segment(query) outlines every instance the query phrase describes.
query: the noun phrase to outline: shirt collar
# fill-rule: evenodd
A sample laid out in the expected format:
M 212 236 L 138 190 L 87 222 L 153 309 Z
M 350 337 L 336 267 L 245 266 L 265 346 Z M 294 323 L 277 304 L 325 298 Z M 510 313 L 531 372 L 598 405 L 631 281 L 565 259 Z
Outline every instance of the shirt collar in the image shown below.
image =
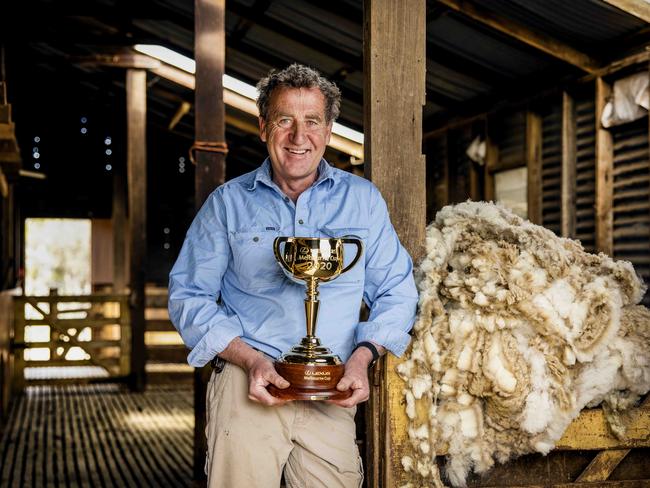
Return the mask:
M 255 175 L 251 184 L 248 189 L 252 191 L 256 189 L 257 183 L 260 182 L 270 187 L 278 186 L 272 181 L 271 170 L 271 163 L 269 158 L 267 157 L 259 168 L 255 171 Z M 337 175 L 332 166 L 322 157 L 318 167 L 318 179 L 311 185 L 315 187 L 325 181 L 331 181 L 332 186 L 335 183 Z

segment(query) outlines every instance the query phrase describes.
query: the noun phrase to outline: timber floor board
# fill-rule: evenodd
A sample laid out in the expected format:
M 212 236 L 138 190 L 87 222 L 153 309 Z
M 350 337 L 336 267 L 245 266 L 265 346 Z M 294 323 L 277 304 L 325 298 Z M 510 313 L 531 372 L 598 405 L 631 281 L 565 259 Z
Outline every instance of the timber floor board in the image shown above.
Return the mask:
M 41 385 L 27 387 L 24 394 L 14 401 L 0 441 L 0 487 L 176 487 L 192 486 L 193 434 L 193 393 L 191 385 L 150 385 L 145 393 L 131 393 L 123 385 L 107 384 L 86 385 Z

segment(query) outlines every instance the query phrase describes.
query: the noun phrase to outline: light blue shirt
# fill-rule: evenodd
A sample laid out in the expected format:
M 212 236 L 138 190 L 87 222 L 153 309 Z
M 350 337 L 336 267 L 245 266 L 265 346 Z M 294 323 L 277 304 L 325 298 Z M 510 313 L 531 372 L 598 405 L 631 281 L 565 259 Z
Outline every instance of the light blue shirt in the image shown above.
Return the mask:
M 306 287 L 287 278 L 274 258 L 273 241 L 278 236 L 338 237 L 355 236 L 364 241 L 364 255 L 351 270 L 332 281 L 319 284 L 320 307 L 315 335 L 345 362 L 360 341 L 373 341 L 399 356 L 404 352 L 410 340 L 408 332 L 413 325 L 418 297 L 412 274 L 412 260 L 400 243 L 389 218 L 386 205 L 376 187 L 369 181 L 332 167 L 324 160 L 320 161 L 318 179 L 300 195 L 296 203 L 287 197 L 271 179 L 271 162 L 267 159 L 257 170 L 227 182 L 212 193 L 197 214 L 189 229 L 178 258 L 170 274 L 169 299 L 169 316 L 190 350 L 187 363 L 196 367 L 205 365 L 236 337 L 273 357 L 286 352 L 306 334 L 304 303 Z M 368 322 L 359 322 L 359 312 L 362 299 L 370 310 Z M 356 246 L 345 244 L 345 266 L 354 258 Z

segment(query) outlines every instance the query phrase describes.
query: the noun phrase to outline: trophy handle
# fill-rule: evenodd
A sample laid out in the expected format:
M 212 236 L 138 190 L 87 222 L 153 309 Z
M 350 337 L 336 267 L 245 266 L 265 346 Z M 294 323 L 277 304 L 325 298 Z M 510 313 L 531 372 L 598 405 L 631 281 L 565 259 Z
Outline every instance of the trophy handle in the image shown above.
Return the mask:
M 363 244 L 361 240 L 354 238 L 341 238 L 341 242 L 345 244 L 352 244 L 356 245 L 357 249 L 357 253 L 351 263 L 341 271 L 341 275 L 342 274 L 350 270 L 357 262 L 361 256 L 363 251 Z
M 273 248 L 276 259 L 287 272 L 291 273 L 293 271 L 286 262 L 280 250 L 280 245 L 287 242 L 293 239 L 290 237 L 276 237 L 273 244 Z

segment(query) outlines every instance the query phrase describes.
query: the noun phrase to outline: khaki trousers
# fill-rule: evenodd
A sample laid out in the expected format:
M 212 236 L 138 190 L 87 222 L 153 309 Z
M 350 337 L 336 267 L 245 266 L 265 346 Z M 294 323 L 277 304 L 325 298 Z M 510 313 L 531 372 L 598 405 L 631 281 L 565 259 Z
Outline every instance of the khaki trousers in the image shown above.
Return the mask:
M 207 426 L 206 431 L 208 447 L 206 466 L 209 488 L 280 488 L 283 469 L 287 486 L 292 488 L 360 488 L 363 477 L 362 467 L 355 439 L 354 408 L 348 409 L 317 401 L 312 402 L 294 401 L 278 407 L 263 406 L 248 399 L 248 375 L 240 368 L 228 362 L 220 374 L 213 372 L 207 390 Z

